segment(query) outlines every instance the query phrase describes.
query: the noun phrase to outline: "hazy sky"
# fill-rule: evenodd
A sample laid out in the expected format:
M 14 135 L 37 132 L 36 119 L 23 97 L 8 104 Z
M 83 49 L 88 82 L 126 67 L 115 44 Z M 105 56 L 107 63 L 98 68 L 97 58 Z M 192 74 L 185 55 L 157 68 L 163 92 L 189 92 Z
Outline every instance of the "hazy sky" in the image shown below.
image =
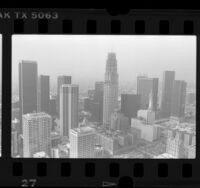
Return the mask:
M 18 84 L 18 64 L 20 60 L 34 60 L 38 62 L 38 74 L 46 74 L 51 76 L 51 81 L 55 82 L 57 75 L 71 75 L 74 83 L 88 82 L 92 83 L 96 81 L 103 81 L 104 77 L 106 61 L 108 52 L 115 52 L 117 57 L 119 78 L 120 81 L 135 81 L 138 74 L 148 74 L 149 77 L 158 77 L 162 81 L 163 70 L 172 70 L 176 71 L 176 79 L 181 79 L 190 82 L 195 82 L 196 78 L 196 36 L 190 36 L 136 36 L 131 35 L 121 36 L 98 35 L 94 36 L 78 35 L 13 35 L 12 40 L 12 63 L 13 81 Z

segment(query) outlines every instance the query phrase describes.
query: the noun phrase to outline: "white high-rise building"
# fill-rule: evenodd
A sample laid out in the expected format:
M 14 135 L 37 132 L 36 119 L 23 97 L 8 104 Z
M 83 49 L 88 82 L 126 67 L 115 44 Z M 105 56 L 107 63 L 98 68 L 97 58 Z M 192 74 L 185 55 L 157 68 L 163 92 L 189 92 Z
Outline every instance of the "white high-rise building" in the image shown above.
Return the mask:
M 94 157 L 95 143 L 95 136 L 96 134 L 95 129 L 87 126 L 86 127 L 82 127 L 73 129 L 70 129 L 70 158 L 92 158 Z
M 104 85 L 104 92 L 103 111 L 103 121 L 104 127 L 109 128 L 110 128 L 111 116 L 111 115 L 118 106 L 118 80 L 117 65 L 116 54 L 112 52 L 113 53 L 108 53 L 108 58 L 106 64 L 105 80 Z
M 43 112 L 39 112 L 41 113 L 32 113 L 23 115 L 23 157 L 33 157 L 34 154 L 38 152 L 44 152 L 49 155 L 50 154 L 51 144 L 51 131 L 52 123 L 51 116 Z
M 78 126 L 78 112 L 79 94 L 79 90 L 78 85 L 76 85 L 72 84 L 72 85 L 65 84 L 60 87 L 60 131 L 61 135 L 65 137 L 69 137 L 69 129 L 77 128 Z

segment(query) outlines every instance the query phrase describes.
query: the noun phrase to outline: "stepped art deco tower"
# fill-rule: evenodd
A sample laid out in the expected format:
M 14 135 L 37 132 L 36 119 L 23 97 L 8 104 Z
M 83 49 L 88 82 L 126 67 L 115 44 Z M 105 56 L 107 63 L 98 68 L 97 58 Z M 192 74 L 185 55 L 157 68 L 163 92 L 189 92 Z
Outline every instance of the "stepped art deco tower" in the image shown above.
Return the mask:
M 110 128 L 111 116 L 111 115 L 118 106 L 118 78 L 117 67 L 117 63 L 116 54 L 112 52 L 113 53 L 109 52 L 111 53 L 108 53 L 108 56 L 106 64 L 106 68 L 104 86 L 104 90 L 103 109 L 103 126 L 108 129 Z

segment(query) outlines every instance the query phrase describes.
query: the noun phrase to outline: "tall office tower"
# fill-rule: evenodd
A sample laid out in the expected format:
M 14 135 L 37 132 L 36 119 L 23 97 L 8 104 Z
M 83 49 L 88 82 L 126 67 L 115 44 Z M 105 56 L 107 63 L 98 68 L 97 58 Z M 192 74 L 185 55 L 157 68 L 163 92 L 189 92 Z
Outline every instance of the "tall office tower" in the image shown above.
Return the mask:
M 95 136 L 96 134 L 95 129 L 94 129 L 90 127 L 86 126 L 87 127 L 83 127 L 72 129 L 70 129 L 70 158 L 92 158 L 94 157 L 95 143 Z
M 179 117 L 184 117 L 185 110 L 186 94 L 186 85 L 187 85 L 185 81 L 179 80 L 175 80 L 173 83 L 172 97 L 171 106 L 171 116 L 181 118 Z
M 103 109 L 103 124 L 105 128 L 110 128 L 110 125 L 111 115 L 118 106 L 118 78 L 117 67 L 117 63 L 116 54 L 114 53 L 108 53 L 108 56 L 106 64 L 105 80 L 104 85 L 104 90 Z
M 71 84 L 73 85 L 62 85 L 60 89 L 60 132 L 62 136 L 68 137 L 69 135 L 69 129 L 77 128 L 78 126 L 78 112 L 79 94 L 79 89 L 78 85 Z
M 154 124 L 155 120 L 155 111 L 153 109 L 153 95 L 154 94 L 150 93 L 149 98 L 149 106 L 147 110 L 139 110 L 137 114 L 138 119 L 139 118 L 142 118 L 145 123 L 150 125 Z
M 49 76 L 47 75 L 40 75 L 38 82 L 38 112 L 44 112 L 49 113 L 50 96 L 50 87 Z
M 162 90 L 161 108 L 161 113 L 162 117 L 169 117 L 171 113 L 171 107 L 172 99 L 171 101 L 172 96 L 173 84 L 175 77 L 175 71 L 164 71 L 163 77 Z
M 22 133 L 22 115 L 25 114 L 35 112 L 37 111 L 37 85 L 38 77 L 37 64 L 35 61 L 31 61 L 23 60 L 19 63 L 19 99 L 20 117 L 20 121 L 21 129 L 20 133 Z
M 60 106 L 59 108 L 60 102 L 60 87 L 64 84 L 71 84 L 72 83 L 72 79 L 71 76 L 70 76 L 60 75 L 62 76 L 58 76 L 57 81 L 57 106 L 58 118 L 60 116 L 59 109 L 60 111 Z
M 134 94 L 121 94 L 121 111 L 125 116 L 129 118 L 129 123 L 131 123 L 131 118 L 137 117 L 137 113 L 140 108 L 140 95 Z
M 141 99 L 141 109 L 147 109 L 149 105 L 149 95 L 152 91 L 153 99 L 153 108 L 155 112 L 157 110 L 158 100 L 158 78 L 149 78 L 146 76 L 138 76 L 137 79 L 137 94 L 140 95 Z
M 153 84 L 152 89 L 152 109 L 153 111 L 157 111 L 158 103 L 158 91 L 159 79 L 157 78 L 152 78 L 152 83 L 153 81 L 152 86 Z
M 52 123 L 51 116 L 43 112 L 38 112 L 40 113 L 32 113 L 23 115 L 23 157 L 33 157 L 34 154 L 38 152 L 44 152 L 49 155 L 50 155 L 51 143 L 51 131 Z
M 94 98 L 94 102 L 99 104 L 99 112 L 98 119 L 97 117 L 98 122 L 102 123 L 103 121 L 103 94 L 104 86 L 104 82 L 95 82 L 95 87 Z
M 57 115 L 56 112 L 56 97 L 51 96 L 50 98 L 49 105 L 49 114 L 53 117 L 55 117 Z

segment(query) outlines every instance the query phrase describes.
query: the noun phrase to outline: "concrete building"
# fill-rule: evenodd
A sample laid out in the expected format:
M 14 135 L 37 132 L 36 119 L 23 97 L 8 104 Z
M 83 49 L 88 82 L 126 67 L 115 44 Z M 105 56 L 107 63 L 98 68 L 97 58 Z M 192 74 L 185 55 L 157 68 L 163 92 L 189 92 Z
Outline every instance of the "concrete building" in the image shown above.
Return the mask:
M 49 113 L 52 117 L 56 117 L 57 115 L 56 102 L 57 98 L 56 100 L 56 97 L 51 96 L 49 102 Z
M 60 89 L 63 84 L 72 84 L 72 80 L 71 76 L 61 75 L 57 77 L 57 106 L 58 118 L 60 115 L 60 111 L 59 113 L 60 109 L 60 105 L 59 107 L 60 103 Z
M 155 124 L 149 125 L 151 124 L 146 124 L 146 121 L 138 119 L 132 118 L 131 124 L 131 128 L 132 127 L 141 131 L 141 139 L 147 140 L 147 141 L 151 142 L 159 138 L 161 134 L 161 127 L 159 125 Z
M 187 157 L 185 155 L 185 151 L 183 139 L 183 134 L 179 131 L 175 129 L 173 130 L 168 130 L 168 136 L 167 140 L 166 153 L 170 154 L 171 155 L 175 158 L 183 158 Z
M 165 71 L 163 74 L 162 92 L 161 105 L 161 111 L 162 117 L 166 117 L 166 118 L 170 116 L 171 114 L 172 97 L 173 88 L 173 84 L 175 77 L 175 72 L 173 71 Z
M 23 60 L 19 63 L 19 111 L 20 109 L 19 113 L 21 129 L 20 133 L 22 133 L 22 116 L 23 114 L 32 113 L 37 111 L 37 85 L 38 77 L 37 62 L 33 61 Z
M 95 133 L 96 135 L 95 129 L 94 129 L 90 127 L 79 127 L 81 128 L 70 129 L 70 158 L 92 158 L 94 157 L 95 139 Z
M 50 85 L 49 76 L 47 75 L 40 75 L 39 79 L 38 80 L 38 104 L 37 108 L 38 112 L 44 112 L 49 113 L 50 97 Z
M 109 55 L 108 56 L 106 64 L 105 80 L 104 85 L 104 91 L 103 110 L 103 123 L 104 127 L 109 129 L 110 127 L 110 121 L 111 115 L 118 106 L 118 78 L 117 67 L 117 63 L 116 54 L 111 52 L 107 54 Z
M 41 113 L 32 113 L 24 115 L 23 116 L 23 157 L 33 157 L 33 153 L 34 154 L 38 152 L 44 152 L 49 155 L 50 155 L 51 141 L 51 125 L 52 121 L 51 120 L 51 116 L 43 112 L 39 112 Z
M 170 100 L 172 100 L 171 107 L 171 116 L 180 118 L 183 117 L 184 117 L 185 110 L 186 94 L 186 85 L 187 85 L 185 81 L 179 80 L 175 80 L 173 83 L 172 99 Z
M 97 133 L 96 139 L 96 143 L 100 145 L 107 151 L 112 155 L 114 155 L 117 151 L 119 149 L 118 138 L 116 137 L 110 136 L 112 135 L 107 135 L 103 133 Z
M 95 82 L 95 86 L 94 97 L 94 102 L 97 103 L 98 103 L 99 109 L 99 113 L 97 117 L 97 121 L 100 123 L 104 122 L 103 121 L 103 104 L 104 88 L 104 82 L 102 82 L 98 81 L 100 82 Z
M 137 117 L 137 113 L 140 108 L 140 95 L 134 94 L 121 94 L 121 111 L 125 116 L 129 118 L 129 123 L 131 123 L 131 118 Z
M 73 85 L 62 85 L 60 88 L 60 132 L 61 136 L 68 137 L 69 137 L 69 129 L 77 128 L 78 126 L 78 113 L 79 93 L 79 89 L 78 85 L 71 84 Z
M 158 78 L 149 78 L 146 76 L 138 76 L 137 79 L 137 94 L 140 95 L 140 108 L 143 109 L 147 109 L 149 105 L 149 96 L 152 92 L 153 100 L 152 106 L 154 111 L 158 110 L 157 109 L 158 103 Z

